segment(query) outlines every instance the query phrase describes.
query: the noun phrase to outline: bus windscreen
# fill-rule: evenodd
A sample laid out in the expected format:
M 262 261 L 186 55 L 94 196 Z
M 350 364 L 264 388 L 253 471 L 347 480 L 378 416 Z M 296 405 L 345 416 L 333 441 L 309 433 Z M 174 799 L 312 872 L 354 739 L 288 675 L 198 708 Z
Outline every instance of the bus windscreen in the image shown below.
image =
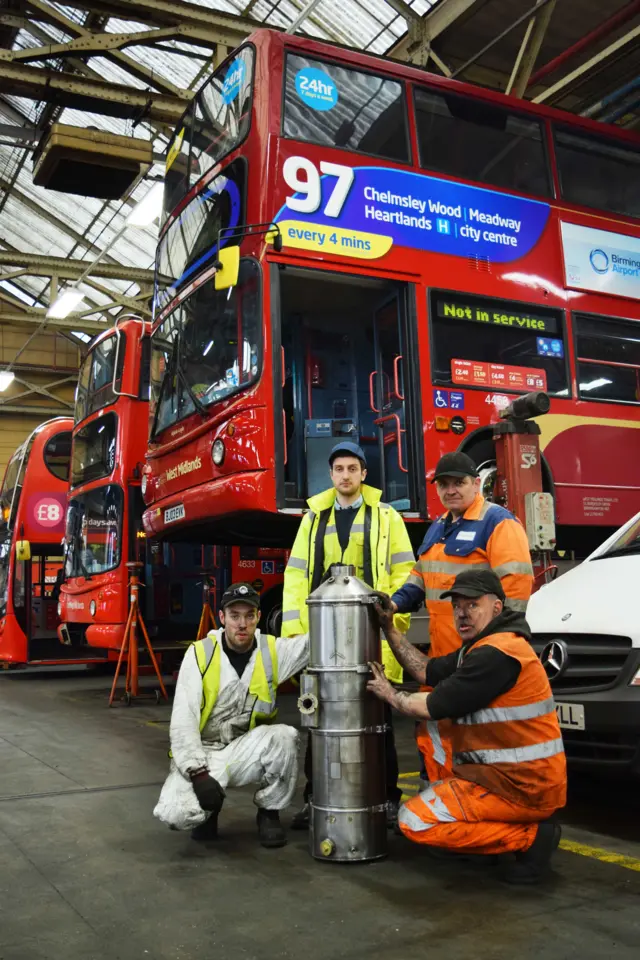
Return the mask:
M 95 574 L 103 573 L 119 566 L 121 551 L 123 503 L 123 491 L 117 484 L 110 484 L 72 498 L 69 502 L 67 516 L 65 574 L 66 578 L 83 576 L 88 578 Z

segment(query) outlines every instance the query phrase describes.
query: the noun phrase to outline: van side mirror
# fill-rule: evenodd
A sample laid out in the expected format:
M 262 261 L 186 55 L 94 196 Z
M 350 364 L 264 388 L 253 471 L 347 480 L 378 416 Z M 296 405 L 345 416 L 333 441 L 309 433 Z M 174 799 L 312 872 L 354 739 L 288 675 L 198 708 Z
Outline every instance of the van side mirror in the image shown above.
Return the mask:
M 238 281 L 240 261 L 240 251 L 239 246 L 229 246 L 219 251 L 218 256 L 217 267 L 214 280 L 215 290 L 222 290 L 237 286 Z
M 16 560 L 20 562 L 31 560 L 31 553 L 30 542 L 27 540 L 18 540 L 15 547 L 16 555 Z

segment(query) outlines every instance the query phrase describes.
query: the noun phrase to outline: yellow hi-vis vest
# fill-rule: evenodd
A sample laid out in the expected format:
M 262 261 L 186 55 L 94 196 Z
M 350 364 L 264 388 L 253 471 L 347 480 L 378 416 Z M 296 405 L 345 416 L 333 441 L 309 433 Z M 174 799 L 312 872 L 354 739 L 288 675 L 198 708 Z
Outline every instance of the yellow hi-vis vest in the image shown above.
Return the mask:
M 273 636 L 260 634 L 258 641 L 258 649 L 248 691 L 257 698 L 251 713 L 250 730 L 259 724 L 275 722 L 277 715 L 276 695 L 278 683 L 278 667 L 276 651 L 276 641 Z M 218 697 L 220 685 L 221 663 L 221 646 L 214 634 L 210 633 L 207 637 L 194 643 L 196 659 L 202 676 L 203 686 L 203 694 L 199 727 L 201 734 L 209 719 Z

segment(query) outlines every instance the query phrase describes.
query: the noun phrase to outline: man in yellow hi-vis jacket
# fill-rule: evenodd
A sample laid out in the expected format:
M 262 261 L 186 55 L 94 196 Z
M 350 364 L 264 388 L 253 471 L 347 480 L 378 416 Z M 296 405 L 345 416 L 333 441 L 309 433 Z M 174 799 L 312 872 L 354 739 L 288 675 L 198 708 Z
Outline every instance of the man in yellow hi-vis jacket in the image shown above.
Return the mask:
M 365 456 L 361 448 L 353 442 L 343 441 L 334 446 L 329 458 L 330 478 L 334 486 L 308 499 L 309 510 L 302 520 L 285 572 L 282 635 L 291 637 L 308 632 L 307 597 L 321 584 L 333 563 L 353 564 L 358 577 L 377 590 L 392 592 L 405 582 L 413 569 L 414 555 L 403 519 L 390 505 L 381 502 L 381 491 L 364 483 L 367 473 Z M 397 786 L 398 767 L 390 711 L 387 717 L 386 758 L 388 819 L 391 826 L 395 821 L 401 793 Z M 312 793 L 310 740 L 305 759 L 306 783 L 303 808 L 294 818 L 292 828 L 305 829 L 309 822 L 309 799 Z M 402 682 L 402 671 L 387 642 L 383 640 L 382 653 L 386 676 L 393 682 Z M 411 618 L 405 614 L 395 617 L 396 628 L 406 634 Z
M 297 730 L 277 721 L 277 685 L 304 668 L 308 661 L 308 637 L 303 635 L 293 640 L 264 635 L 258 629 L 260 596 L 249 583 L 231 584 L 221 597 L 220 628 L 188 647 L 178 677 L 170 725 L 171 769 L 153 814 L 174 829 L 192 829 L 192 838 L 203 842 L 216 839 L 217 825 L 227 788 L 257 784 L 255 799 L 259 842 L 266 847 L 280 847 L 287 841 L 278 814 L 290 803 L 298 783 Z

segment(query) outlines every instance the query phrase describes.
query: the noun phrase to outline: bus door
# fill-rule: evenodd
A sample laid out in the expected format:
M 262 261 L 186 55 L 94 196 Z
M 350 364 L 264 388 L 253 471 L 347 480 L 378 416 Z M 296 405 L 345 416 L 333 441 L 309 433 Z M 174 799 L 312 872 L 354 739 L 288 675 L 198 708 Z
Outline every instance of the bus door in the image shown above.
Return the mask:
M 378 458 L 382 488 L 385 492 L 385 497 L 396 509 L 406 511 L 411 509 L 406 433 L 405 398 L 403 380 L 404 334 L 399 296 L 396 292 L 392 297 L 378 307 L 373 313 L 375 364 L 369 378 L 369 405 L 378 445 Z
M 33 654 L 32 645 L 39 641 L 50 640 L 55 641 L 56 651 L 59 642 L 57 638 L 56 629 L 58 622 L 57 610 L 58 596 L 57 584 L 59 571 L 63 570 L 63 556 L 51 556 L 43 554 L 37 554 L 32 556 L 30 564 L 31 596 L 31 619 L 30 630 L 27 635 L 29 640 L 29 655 L 31 660 Z
M 417 350 L 406 345 L 415 343 L 414 294 L 410 285 L 379 278 L 288 267 L 279 269 L 276 303 L 272 316 L 280 319 L 280 339 L 274 338 L 280 353 L 282 381 L 282 407 L 275 407 L 276 428 L 281 430 L 283 456 L 277 458 L 280 467 L 278 507 L 302 509 L 307 498 L 331 486 L 328 464 L 329 451 L 342 439 L 361 445 L 368 464 L 368 483 L 383 490 L 383 499 L 405 512 L 419 511 L 421 464 L 421 416 L 419 408 L 419 371 L 407 362 L 407 356 L 417 358 Z

